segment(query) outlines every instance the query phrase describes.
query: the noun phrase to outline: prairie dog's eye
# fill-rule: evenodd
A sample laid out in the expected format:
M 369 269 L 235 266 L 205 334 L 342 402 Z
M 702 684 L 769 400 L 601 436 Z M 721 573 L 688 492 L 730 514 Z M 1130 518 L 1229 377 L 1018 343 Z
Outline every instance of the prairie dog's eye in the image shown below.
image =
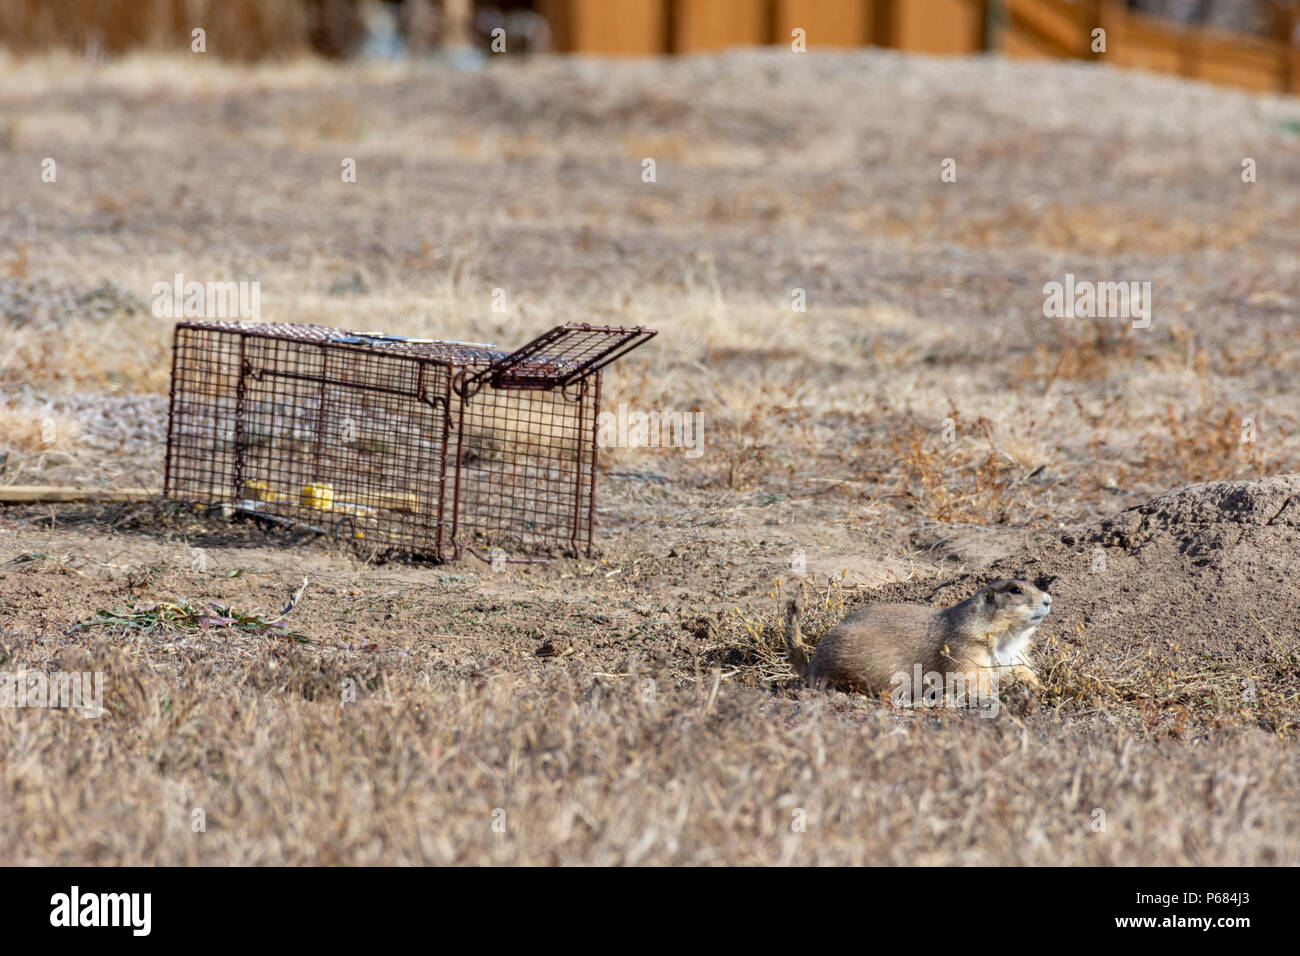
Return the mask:
M 1021 587 L 1017 585 L 1014 585 L 1009 588 L 1010 593 L 1019 595 L 1023 592 Z

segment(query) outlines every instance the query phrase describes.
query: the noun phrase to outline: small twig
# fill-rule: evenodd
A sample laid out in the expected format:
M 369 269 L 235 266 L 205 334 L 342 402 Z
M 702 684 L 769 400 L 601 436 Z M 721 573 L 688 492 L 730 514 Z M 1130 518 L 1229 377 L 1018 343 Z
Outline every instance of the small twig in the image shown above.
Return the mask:
M 721 669 L 715 666 L 712 670 L 712 685 L 702 711 L 706 713 L 711 711 L 715 704 L 721 680 Z

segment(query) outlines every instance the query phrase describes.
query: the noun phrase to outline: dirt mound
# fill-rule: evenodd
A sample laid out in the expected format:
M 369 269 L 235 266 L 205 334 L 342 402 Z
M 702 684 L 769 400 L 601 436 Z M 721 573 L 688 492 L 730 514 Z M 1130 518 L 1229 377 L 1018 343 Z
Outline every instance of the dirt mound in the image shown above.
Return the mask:
M 1243 702 L 1255 707 L 1271 693 L 1275 705 L 1293 708 L 1300 646 L 1295 616 L 1300 603 L 1300 474 L 1245 481 L 1224 481 L 1182 486 L 1107 519 L 1082 535 L 1069 534 L 996 562 L 978 572 L 943 579 L 886 586 L 870 593 L 870 601 L 915 601 L 947 606 L 968 596 L 984 582 L 1000 576 L 1025 576 L 1048 588 L 1054 596 L 1053 611 L 1039 632 L 1040 657 L 1048 661 L 1069 661 L 1071 672 L 1129 691 L 1127 697 L 1192 701 L 1219 694 L 1223 703 Z

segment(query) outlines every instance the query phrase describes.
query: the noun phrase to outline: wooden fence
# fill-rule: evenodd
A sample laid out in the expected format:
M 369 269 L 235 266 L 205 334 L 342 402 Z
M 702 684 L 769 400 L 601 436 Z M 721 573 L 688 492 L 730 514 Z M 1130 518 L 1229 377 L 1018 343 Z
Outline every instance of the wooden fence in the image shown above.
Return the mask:
M 1273 37 L 1257 37 L 1208 31 L 1130 12 L 1119 0 L 617 0 L 541 0 L 540 9 L 550 22 L 557 50 L 628 54 L 686 53 L 765 44 L 790 44 L 794 30 L 802 30 L 807 49 L 874 45 L 932 54 L 969 54 L 990 50 L 1013 57 L 1094 59 L 1121 67 L 1168 73 L 1255 90 L 1300 93 L 1300 50 L 1288 39 L 1295 35 L 1300 8 L 1278 9 Z M 1094 30 L 1105 30 L 1105 52 L 1094 52 Z
M 791 43 L 794 29 L 802 29 L 808 49 L 875 45 L 942 54 L 964 54 L 984 49 L 988 0 L 540 0 L 539 9 L 551 26 L 556 49 L 564 51 L 625 54 L 689 53 L 741 46 Z
M 1253 90 L 1300 93 L 1300 50 L 1288 39 L 1294 35 L 1300 10 L 1292 9 L 1277 21 L 1274 38 L 1225 33 L 1185 26 L 1133 12 L 1115 0 L 1002 0 L 1003 17 L 995 26 L 992 47 L 1011 57 L 1067 57 L 1093 59 L 1120 67 L 1167 73 Z M 1104 30 L 1104 52 L 1094 51 L 1096 29 Z

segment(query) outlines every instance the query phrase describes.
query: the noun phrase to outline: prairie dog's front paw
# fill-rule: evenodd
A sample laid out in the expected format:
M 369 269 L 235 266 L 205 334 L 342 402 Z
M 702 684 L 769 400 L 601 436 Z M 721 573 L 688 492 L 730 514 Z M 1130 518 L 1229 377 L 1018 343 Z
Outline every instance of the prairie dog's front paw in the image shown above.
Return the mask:
M 1041 691 L 1042 686 L 1034 671 L 1023 665 L 1017 665 L 1012 668 L 1012 678 L 1015 683 L 1022 683 L 1026 685 L 1035 692 Z

